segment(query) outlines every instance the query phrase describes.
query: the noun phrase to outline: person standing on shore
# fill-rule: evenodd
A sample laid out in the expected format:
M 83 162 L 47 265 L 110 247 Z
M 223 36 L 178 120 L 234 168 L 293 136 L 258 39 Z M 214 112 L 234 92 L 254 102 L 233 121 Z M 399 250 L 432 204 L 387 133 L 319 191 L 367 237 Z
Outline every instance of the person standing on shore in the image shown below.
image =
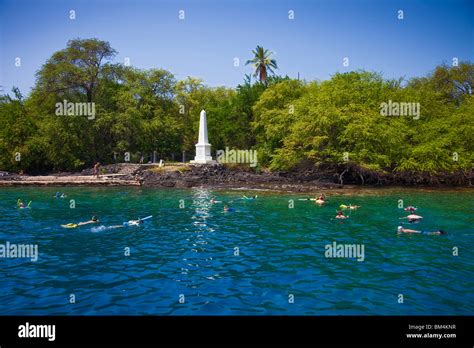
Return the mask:
M 97 178 L 99 178 L 100 172 L 100 164 L 101 166 L 100 162 L 96 162 L 94 166 L 94 172 L 93 170 L 94 176 L 95 174 Z

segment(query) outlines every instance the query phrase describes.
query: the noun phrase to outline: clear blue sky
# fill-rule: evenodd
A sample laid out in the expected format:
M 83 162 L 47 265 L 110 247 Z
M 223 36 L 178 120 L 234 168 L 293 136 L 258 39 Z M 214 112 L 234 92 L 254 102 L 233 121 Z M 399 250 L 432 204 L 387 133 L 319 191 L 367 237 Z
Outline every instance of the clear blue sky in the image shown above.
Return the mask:
M 179 80 L 188 76 L 200 77 L 209 86 L 235 86 L 242 81 L 244 74 L 251 72 L 251 67 L 243 65 L 251 56 L 251 50 L 258 44 L 275 52 L 280 74 L 296 77 L 299 71 L 301 78 L 308 80 L 325 80 L 338 71 L 364 69 L 380 72 L 387 78 L 421 76 L 427 74 L 438 64 L 451 61 L 453 57 L 474 62 L 474 0 L 430 0 L 341 0 L 325 1 L 295 0 L 291 1 L 267 0 L 191 0 L 187 1 L 173 0 L 0 0 L 0 83 L 8 93 L 12 86 L 18 86 L 25 95 L 35 83 L 35 73 L 54 52 L 65 47 L 68 40 L 74 38 L 97 38 L 108 41 L 119 52 L 115 61 L 122 62 L 125 57 L 130 57 L 132 65 L 139 68 L 163 68 L 171 71 Z M 233 58 L 239 56 L 241 65 L 237 68 L 233 66 Z M 185 10 L 185 20 L 178 20 L 178 10 Z M 71 9 L 76 11 L 76 20 L 70 20 L 68 14 Z M 288 10 L 295 11 L 295 20 L 288 20 Z M 404 20 L 397 19 L 397 10 L 404 10 Z M 349 67 L 342 67 L 343 57 L 349 57 Z M 21 67 L 15 67 L 15 57 L 21 57 Z

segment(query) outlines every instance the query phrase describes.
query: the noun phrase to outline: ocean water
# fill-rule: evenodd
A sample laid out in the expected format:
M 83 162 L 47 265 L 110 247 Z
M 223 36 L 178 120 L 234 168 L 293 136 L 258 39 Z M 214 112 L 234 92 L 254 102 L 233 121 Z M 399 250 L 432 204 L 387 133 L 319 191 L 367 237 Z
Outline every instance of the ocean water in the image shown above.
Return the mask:
M 472 190 L 457 191 L 385 189 L 329 195 L 329 202 L 321 207 L 310 201 L 298 200 L 306 195 L 260 192 L 195 189 L 103 188 L 60 188 L 68 197 L 63 199 L 53 198 L 56 188 L 0 188 L 0 244 L 37 244 L 39 253 L 38 260 L 0 257 L 0 315 L 359 315 L 474 315 L 474 195 Z M 423 230 L 444 229 L 447 235 L 398 235 L 395 230 L 407 213 L 397 207 L 399 198 L 405 204 L 419 207 L 418 213 L 424 217 L 422 222 L 407 227 Z M 326 258 L 326 247 L 334 244 L 357 244 L 364 247 L 363 262 L 354 257 Z M 333 219 L 340 203 L 361 205 L 344 222 Z M 154 217 L 139 227 L 107 228 L 148 214 Z M 61 224 L 88 220 L 93 214 L 99 218 L 99 223 L 71 229 L 61 228 Z M 16 209 L 16 198 L 31 202 L 31 209 Z M 234 211 L 223 212 L 223 203 L 210 204 L 213 197 L 230 205 Z M 242 200 L 240 196 L 258 193 L 259 197 L 253 201 Z

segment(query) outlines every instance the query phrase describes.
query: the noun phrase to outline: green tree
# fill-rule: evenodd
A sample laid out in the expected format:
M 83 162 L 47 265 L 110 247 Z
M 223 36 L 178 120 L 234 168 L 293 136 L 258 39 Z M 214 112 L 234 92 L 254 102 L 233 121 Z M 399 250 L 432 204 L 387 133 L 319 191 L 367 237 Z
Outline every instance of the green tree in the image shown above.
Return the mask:
M 259 153 L 259 162 L 264 165 L 271 164 L 271 167 L 276 169 L 286 167 L 276 158 L 289 132 L 291 127 L 297 119 L 297 115 L 294 109 L 294 101 L 301 97 L 305 90 L 303 83 L 295 80 L 286 80 L 270 86 L 263 92 L 258 101 L 253 108 L 255 118 L 252 124 L 256 136 L 256 140 Z
M 116 51 L 110 47 L 108 42 L 95 39 L 75 39 L 69 41 L 66 48 L 54 53 L 37 74 L 38 79 L 37 84 L 58 95 L 71 96 L 85 94 L 87 102 L 92 102 L 99 82 L 107 66 L 107 61 L 112 59 L 115 55 Z

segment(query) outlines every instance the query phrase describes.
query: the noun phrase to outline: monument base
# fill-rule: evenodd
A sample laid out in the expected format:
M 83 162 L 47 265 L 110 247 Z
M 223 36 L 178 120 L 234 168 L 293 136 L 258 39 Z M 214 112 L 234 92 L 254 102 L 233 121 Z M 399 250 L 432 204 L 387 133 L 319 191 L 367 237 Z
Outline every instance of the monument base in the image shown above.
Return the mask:
M 211 152 L 211 145 L 207 143 L 199 143 L 197 144 L 196 145 L 196 155 L 194 159 L 195 160 L 190 161 L 191 163 L 196 164 L 213 164 L 217 163 L 216 161 L 212 159 Z
M 212 160 L 212 158 L 208 160 L 206 159 L 199 159 L 191 160 L 190 163 L 193 164 L 217 164 L 218 162 L 214 160 Z

